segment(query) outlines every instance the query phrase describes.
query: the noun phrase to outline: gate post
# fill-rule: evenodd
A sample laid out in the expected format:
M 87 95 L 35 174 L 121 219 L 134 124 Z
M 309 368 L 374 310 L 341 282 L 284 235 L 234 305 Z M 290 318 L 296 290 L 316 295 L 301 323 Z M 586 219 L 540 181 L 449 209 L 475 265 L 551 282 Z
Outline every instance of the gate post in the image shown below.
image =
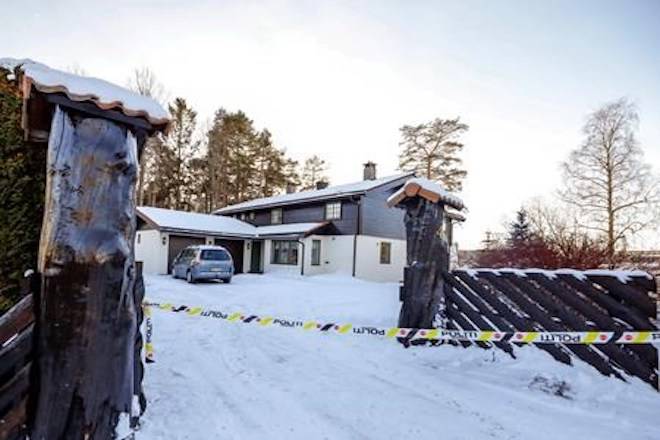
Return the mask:
M 405 222 L 407 242 L 407 263 L 404 273 L 404 284 L 402 290 L 402 306 L 398 326 L 408 328 L 446 328 L 445 291 L 446 287 L 443 275 L 449 270 L 450 250 L 448 239 L 450 235 L 451 222 L 446 219 L 445 205 L 461 210 L 464 204 L 458 198 L 448 193 L 439 185 L 426 179 L 416 178 L 408 180 L 401 189 L 388 199 L 388 205 L 405 209 Z
M 121 413 L 130 414 L 134 393 L 140 401 L 141 367 L 134 362 L 139 358 L 137 331 L 138 306 L 144 289 L 141 284 L 135 285 L 134 242 L 136 224 L 135 197 L 139 151 L 148 136 L 167 130 L 169 116 L 158 103 L 101 80 L 77 77 L 29 60 L 0 59 L 0 72 L 10 71 L 9 80 L 19 93 L 22 103 L 20 126 L 26 144 L 38 150 L 48 141 L 47 159 L 43 167 L 46 172 L 46 197 L 39 244 L 38 271 L 40 295 L 36 295 L 35 356 L 30 382 L 30 412 L 26 429 L 33 440 L 69 439 L 108 440 L 115 438 L 115 428 Z

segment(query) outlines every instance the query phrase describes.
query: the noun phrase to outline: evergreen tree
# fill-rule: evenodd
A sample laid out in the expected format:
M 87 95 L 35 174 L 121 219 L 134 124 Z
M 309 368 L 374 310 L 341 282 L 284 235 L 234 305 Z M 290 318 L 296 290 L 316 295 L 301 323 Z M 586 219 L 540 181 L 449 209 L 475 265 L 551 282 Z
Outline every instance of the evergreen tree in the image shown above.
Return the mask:
M 285 172 L 286 161 L 284 152 L 278 149 L 273 145 L 271 133 L 265 128 L 257 137 L 254 144 L 254 160 L 256 168 L 253 193 L 255 198 L 271 196 L 285 187 L 287 180 Z
M 401 128 L 402 138 L 400 144 L 403 148 L 399 160 L 400 169 L 407 172 L 414 172 L 418 175 L 442 183 L 448 191 L 460 191 L 467 172 L 461 168 L 462 162 L 459 155 L 464 145 L 457 139 L 469 129 L 468 125 L 461 122 L 459 117 L 446 120 L 437 118 L 430 122 L 414 126 L 406 125 Z
M 284 165 L 284 173 L 286 181 L 285 180 L 286 185 L 291 185 L 294 189 L 300 187 L 302 183 L 300 174 L 298 170 L 299 166 L 299 162 L 293 159 L 287 158 Z
M 16 78 L 15 73 L 0 68 L 0 253 L 0 314 L 12 305 L 18 297 L 20 281 L 26 269 L 36 269 L 38 250 L 43 213 L 46 173 L 46 143 L 35 144 L 25 141 L 21 127 L 21 119 L 23 99 L 16 81 L 7 77 Z
M 210 174 L 210 187 L 212 194 L 212 210 L 247 200 L 253 192 L 255 185 L 255 147 L 257 137 L 251 120 L 242 112 L 230 113 L 223 109 L 219 109 L 216 113 L 212 127 L 208 135 L 208 147 L 207 158 Z
M 516 219 L 509 226 L 509 245 L 513 247 L 527 243 L 531 240 L 532 236 L 531 227 L 528 218 L 527 212 L 523 207 L 516 212 Z
M 171 116 L 171 123 L 170 130 L 164 141 L 167 152 L 171 159 L 166 161 L 171 167 L 169 176 L 170 204 L 173 209 L 182 210 L 191 210 L 189 199 L 191 195 L 191 162 L 199 150 L 199 141 L 194 139 L 196 128 L 196 112 L 190 108 L 183 98 L 176 98 L 169 108 L 169 112 Z
M 316 155 L 313 156 L 305 160 L 301 174 L 301 180 L 302 190 L 306 190 L 315 189 L 317 182 L 324 182 L 329 183 L 329 179 L 325 173 L 327 170 L 326 162 Z

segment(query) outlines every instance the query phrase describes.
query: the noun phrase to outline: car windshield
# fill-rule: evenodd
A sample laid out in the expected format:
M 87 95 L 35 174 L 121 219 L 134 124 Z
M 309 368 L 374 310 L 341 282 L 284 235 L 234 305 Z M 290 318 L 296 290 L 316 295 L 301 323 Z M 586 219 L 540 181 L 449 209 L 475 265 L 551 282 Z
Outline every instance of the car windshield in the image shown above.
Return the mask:
M 205 260 L 226 261 L 231 259 L 230 255 L 226 251 L 222 250 L 202 250 L 200 258 L 201 260 Z

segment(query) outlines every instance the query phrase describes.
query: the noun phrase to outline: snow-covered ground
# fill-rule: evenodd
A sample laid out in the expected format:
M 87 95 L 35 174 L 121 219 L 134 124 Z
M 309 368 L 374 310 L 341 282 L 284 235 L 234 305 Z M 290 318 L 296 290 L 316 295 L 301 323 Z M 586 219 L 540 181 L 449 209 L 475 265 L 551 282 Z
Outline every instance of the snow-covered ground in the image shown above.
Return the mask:
M 308 333 L 293 329 L 262 327 L 154 310 L 153 316 L 156 363 L 147 366 L 145 385 L 149 406 L 137 438 L 144 440 L 169 439 L 488 439 L 660 439 L 660 395 L 637 379 L 628 384 L 599 375 L 594 369 L 580 362 L 573 368 L 554 362 L 547 354 L 530 346 L 519 350 L 516 361 L 500 351 L 447 347 L 405 349 L 391 340 L 331 334 Z M 333 276 L 298 277 L 238 275 L 230 285 L 215 283 L 190 285 L 164 276 L 147 277 L 147 300 L 208 307 L 229 312 L 237 311 L 296 319 L 350 322 L 356 324 L 394 326 L 398 315 L 398 285 L 380 284 Z M 560 388 L 565 398 L 546 391 Z

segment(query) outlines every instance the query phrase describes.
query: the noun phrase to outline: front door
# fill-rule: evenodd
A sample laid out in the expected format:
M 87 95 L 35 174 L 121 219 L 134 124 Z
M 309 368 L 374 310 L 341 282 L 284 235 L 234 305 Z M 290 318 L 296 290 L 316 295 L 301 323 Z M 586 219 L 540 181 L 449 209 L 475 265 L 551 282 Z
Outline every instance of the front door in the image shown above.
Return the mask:
M 250 273 L 263 273 L 262 264 L 262 255 L 263 241 L 252 241 Z

